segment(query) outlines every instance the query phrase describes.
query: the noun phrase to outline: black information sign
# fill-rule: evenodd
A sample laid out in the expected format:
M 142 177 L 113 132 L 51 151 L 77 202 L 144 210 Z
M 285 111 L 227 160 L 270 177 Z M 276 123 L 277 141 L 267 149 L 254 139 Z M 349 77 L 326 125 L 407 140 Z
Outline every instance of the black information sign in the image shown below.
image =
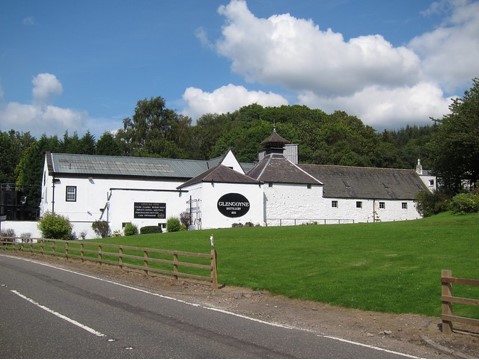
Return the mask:
M 217 205 L 219 212 L 225 216 L 233 218 L 243 216 L 248 212 L 250 208 L 250 204 L 248 199 L 244 196 L 240 194 L 236 193 L 229 193 L 224 195 L 218 200 Z
M 156 218 L 165 219 L 166 217 L 166 203 L 162 203 L 140 202 L 134 202 L 134 218 L 145 218 L 158 219 Z

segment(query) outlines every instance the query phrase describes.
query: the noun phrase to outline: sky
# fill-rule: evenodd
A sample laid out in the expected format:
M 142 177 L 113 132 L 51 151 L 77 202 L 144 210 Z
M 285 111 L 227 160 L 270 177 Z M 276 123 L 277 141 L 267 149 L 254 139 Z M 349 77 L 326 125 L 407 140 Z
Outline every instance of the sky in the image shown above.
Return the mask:
M 35 137 L 78 133 L 80 137 L 88 131 L 98 138 L 105 132 L 121 128 L 124 118 L 133 116 L 138 101 L 160 96 L 166 101 L 166 107 L 191 118 L 193 123 L 204 114 L 233 112 L 243 106 L 255 103 L 265 106 L 304 105 L 330 113 L 339 110 L 355 116 L 378 131 L 403 128 L 407 125 L 430 125 L 431 118 L 440 118 L 448 113 L 452 98 L 462 97 L 479 73 L 479 1 L 465 0 L 103 0 L 0 0 L 0 131 L 30 132 Z

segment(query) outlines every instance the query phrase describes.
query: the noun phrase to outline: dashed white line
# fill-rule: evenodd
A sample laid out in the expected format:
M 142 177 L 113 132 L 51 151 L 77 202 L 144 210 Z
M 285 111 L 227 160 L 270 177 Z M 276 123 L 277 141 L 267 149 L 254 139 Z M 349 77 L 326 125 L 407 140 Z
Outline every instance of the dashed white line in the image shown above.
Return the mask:
M 48 312 L 58 317 L 87 331 L 99 337 L 103 337 L 106 336 L 106 335 L 96 330 L 68 317 L 49 308 L 45 306 L 40 304 L 34 300 L 22 294 L 15 290 L 10 290 L 11 292 L 27 301 Z

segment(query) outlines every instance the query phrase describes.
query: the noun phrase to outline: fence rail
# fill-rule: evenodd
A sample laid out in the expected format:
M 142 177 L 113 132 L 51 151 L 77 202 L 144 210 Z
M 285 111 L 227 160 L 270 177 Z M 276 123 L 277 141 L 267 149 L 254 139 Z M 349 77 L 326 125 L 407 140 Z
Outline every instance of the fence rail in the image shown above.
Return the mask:
M 208 253 L 201 253 L 138 247 L 123 245 L 89 242 L 91 241 L 70 241 L 38 238 L 24 239 L 17 237 L 0 237 L 0 249 L 5 251 L 14 250 L 36 254 L 58 256 L 68 259 L 79 259 L 83 262 L 87 261 L 118 266 L 122 269 L 127 268 L 142 270 L 148 276 L 150 272 L 174 277 L 175 279 L 186 278 L 209 282 L 214 289 L 218 289 L 217 270 L 217 254 L 214 248 Z
M 340 224 L 354 224 L 356 220 L 352 219 L 298 219 L 276 218 L 266 218 L 266 224 L 270 226 L 288 226 L 305 225 Z
M 448 270 L 442 270 L 441 274 L 442 294 L 441 298 L 442 302 L 442 313 L 441 317 L 442 321 L 442 331 L 447 334 L 453 333 L 453 322 L 457 322 L 474 326 L 479 327 L 479 319 L 468 318 L 454 315 L 453 312 L 453 308 L 452 304 L 454 303 L 466 305 L 479 306 L 479 299 L 473 299 L 453 296 L 452 291 L 452 284 L 459 284 L 473 286 L 479 286 L 479 280 L 475 279 L 469 279 L 453 277 L 452 275 L 452 271 Z

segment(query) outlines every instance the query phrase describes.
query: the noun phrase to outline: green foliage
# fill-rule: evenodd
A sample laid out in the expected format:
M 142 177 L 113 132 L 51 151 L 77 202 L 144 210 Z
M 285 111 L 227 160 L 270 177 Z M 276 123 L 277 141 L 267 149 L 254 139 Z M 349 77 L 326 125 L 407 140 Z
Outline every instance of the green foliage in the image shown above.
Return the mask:
M 441 177 L 446 189 L 455 194 L 460 192 L 466 179 L 472 187 L 478 181 L 479 173 L 479 78 L 473 79 L 473 87 L 469 90 L 465 91 L 463 98 L 454 99 L 450 107 L 451 113 L 436 121 L 438 125 L 429 146 L 433 159 L 433 170 Z
M 100 238 L 105 238 L 110 236 L 111 235 L 111 231 L 109 225 L 110 224 L 106 221 L 102 221 L 98 220 L 92 223 L 92 228 L 98 236 L 102 237 Z
M 448 201 L 450 197 L 445 193 L 440 191 L 432 192 L 427 190 L 423 190 L 418 193 L 415 200 L 418 212 L 424 217 L 428 217 L 448 210 Z
M 145 226 L 140 228 L 140 234 L 147 234 L 158 233 L 162 233 L 162 228 L 158 226 Z
M 138 233 L 138 229 L 136 225 L 129 223 L 125 225 L 124 230 L 124 235 L 126 236 L 137 235 Z
M 179 219 L 175 217 L 172 217 L 167 220 L 167 231 L 170 232 L 177 232 L 181 230 L 181 223 Z
M 58 214 L 54 214 L 47 211 L 40 220 L 38 226 L 39 230 L 42 232 L 42 238 L 53 239 L 58 239 L 69 240 L 73 239 L 72 226 L 68 218 Z
M 451 201 L 449 205 L 449 209 L 455 214 L 464 214 L 478 212 L 479 210 L 479 194 L 471 192 L 469 193 L 461 193 L 454 196 Z

